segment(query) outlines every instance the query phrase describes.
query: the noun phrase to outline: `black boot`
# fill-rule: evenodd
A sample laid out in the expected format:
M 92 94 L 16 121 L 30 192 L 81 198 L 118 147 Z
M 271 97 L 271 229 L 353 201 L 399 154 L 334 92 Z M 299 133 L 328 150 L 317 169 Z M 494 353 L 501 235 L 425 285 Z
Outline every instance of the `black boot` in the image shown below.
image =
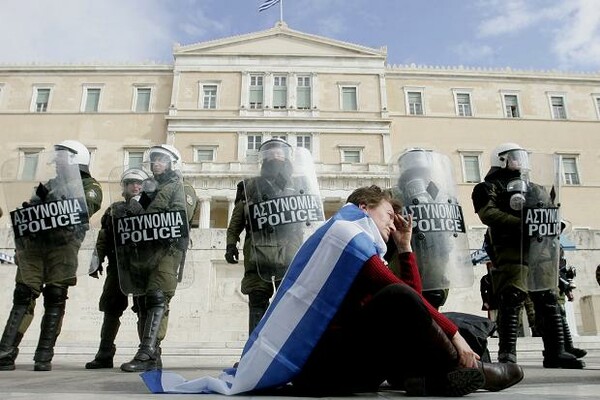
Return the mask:
M 164 296 L 160 290 L 146 296 L 146 304 L 147 314 L 145 320 L 140 346 L 134 358 L 130 361 L 121 365 L 121 370 L 125 372 L 140 372 L 157 369 L 160 356 L 157 345 L 158 341 L 157 339 L 160 325 L 165 313 L 165 309 L 166 305 Z M 141 319 L 137 324 L 141 325 Z
M 101 339 L 99 349 L 94 359 L 90 362 L 86 363 L 85 368 L 88 369 L 92 369 L 113 368 L 113 359 L 116 349 L 114 342 L 120 326 L 120 316 L 112 314 L 105 313 L 101 330 Z
M 498 313 L 497 328 L 499 341 L 498 362 L 503 363 L 517 363 L 517 350 L 516 350 L 519 325 L 518 318 L 520 308 L 512 306 L 500 306 Z
M 544 346 L 543 356 L 544 354 L 543 367 L 548 368 L 582 369 L 585 365 L 584 361 L 579 360 L 572 354 L 565 352 L 563 326 L 561 313 L 554 294 L 549 291 L 536 293 L 536 313 L 542 317 L 543 331 L 542 337 Z
M 66 305 L 67 293 L 67 288 L 52 286 L 46 286 L 43 291 L 44 297 L 44 305 L 45 311 L 42 318 L 40 335 L 34 358 L 34 371 L 50 371 L 52 368 L 51 362 L 54 354 L 54 347 L 61 327 Z
M 582 358 L 586 356 L 587 352 L 586 350 L 574 347 L 573 341 L 568 323 L 566 317 L 564 309 L 560 306 L 561 312 L 561 316 L 563 327 L 564 343 L 565 351 L 572 354 L 577 358 Z
M 0 370 L 15 370 L 15 360 L 19 352 L 18 346 L 23 336 L 23 334 L 17 331 L 27 310 L 27 305 L 13 305 L 0 343 Z
M 250 336 L 259 323 L 264 315 L 269 305 L 269 296 L 263 291 L 255 291 L 250 293 L 249 294 L 249 329 L 248 333 Z
M 31 301 L 34 297 L 30 289 L 25 285 L 17 283 L 13 296 L 13 306 L 10 312 L 0 343 L 0 370 L 15 370 L 15 360 L 19 352 L 18 346 L 23 336 L 18 330 L 24 319 Z

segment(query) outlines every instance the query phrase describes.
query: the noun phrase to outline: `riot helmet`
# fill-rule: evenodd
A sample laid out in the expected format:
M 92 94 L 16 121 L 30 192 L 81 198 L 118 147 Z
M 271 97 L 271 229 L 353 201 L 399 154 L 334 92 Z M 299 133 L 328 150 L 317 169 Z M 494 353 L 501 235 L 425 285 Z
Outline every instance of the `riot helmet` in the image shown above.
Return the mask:
M 492 152 L 490 162 L 492 167 L 497 167 L 517 171 L 529 170 L 529 163 L 527 151 L 519 145 L 515 143 L 504 143 L 495 148 Z
M 80 169 L 86 172 L 89 172 L 90 157 L 90 153 L 86 146 L 84 146 L 81 142 L 74 140 L 65 140 L 53 146 L 56 151 L 65 150 L 67 151 L 69 156 L 68 161 L 69 164 L 78 164 Z
M 121 176 L 121 185 L 123 197 L 127 199 L 136 197 L 141 194 L 143 182 L 149 179 L 148 175 L 145 171 L 140 168 L 130 168 L 125 170 Z
M 421 148 L 411 148 L 406 150 L 399 156 L 397 161 L 399 170 L 398 186 L 408 197 L 412 197 L 419 193 L 425 192 L 432 178 L 432 167 L 431 152 Z M 406 201 L 409 199 L 403 199 Z
M 291 176 L 293 167 L 291 162 L 292 154 L 292 146 L 284 140 L 279 138 L 273 138 L 260 145 L 259 152 L 259 161 L 261 164 L 261 176 L 270 177 L 282 176 L 287 178 Z
M 173 146 L 165 144 L 151 146 L 145 153 L 143 163 L 149 168 L 151 173 L 155 175 L 161 175 L 166 172 L 171 171 L 177 171 L 181 169 L 181 156 L 178 150 Z

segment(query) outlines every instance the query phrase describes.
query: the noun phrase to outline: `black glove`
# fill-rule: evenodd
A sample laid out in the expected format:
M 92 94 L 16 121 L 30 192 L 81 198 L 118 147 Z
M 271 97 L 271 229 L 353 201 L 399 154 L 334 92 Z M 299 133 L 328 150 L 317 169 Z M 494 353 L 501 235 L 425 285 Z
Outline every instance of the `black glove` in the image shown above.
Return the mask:
M 153 199 L 153 197 L 146 192 L 142 192 L 138 202 L 142 207 L 145 210 L 152 201 Z
M 36 195 L 43 201 L 45 201 L 46 198 L 49 192 L 49 191 L 41 182 L 36 189 Z
M 239 252 L 235 244 L 230 244 L 226 246 L 226 249 L 225 258 L 228 263 L 234 264 L 238 263 L 239 256 Z
M 99 276 L 103 275 L 103 272 L 104 268 L 101 263 L 98 268 L 93 272 L 89 274 L 89 276 L 94 278 L 99 279 Z

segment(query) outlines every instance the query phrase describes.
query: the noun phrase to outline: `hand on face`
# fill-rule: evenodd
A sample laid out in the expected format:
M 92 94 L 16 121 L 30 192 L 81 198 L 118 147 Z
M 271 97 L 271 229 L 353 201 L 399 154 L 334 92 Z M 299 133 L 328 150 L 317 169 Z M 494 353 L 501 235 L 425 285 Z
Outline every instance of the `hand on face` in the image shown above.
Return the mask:
M 412 252 L 411 242 L 412 236 L 413 222 L 413 218 L 412 213 L 405 217 L 399 214 L 394 214 L 394 224 L 395 230 L 391 231 L 391 236 L 396 244 L 397 248 L 400 253 L 408 252 Z

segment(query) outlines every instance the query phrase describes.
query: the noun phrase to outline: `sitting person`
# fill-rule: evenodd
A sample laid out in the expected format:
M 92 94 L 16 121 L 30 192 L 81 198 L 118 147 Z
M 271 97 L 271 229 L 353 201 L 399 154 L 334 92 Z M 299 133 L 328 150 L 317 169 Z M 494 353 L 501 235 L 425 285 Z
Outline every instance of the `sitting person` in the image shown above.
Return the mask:
M 413 396 L 462 396 L 482 388 L 494 391 L 502 390 L 519 382 L 523 377 L 522 369 L 516 364 L 483 364 L 458 332 L 455 325 L 426 302 L 420 293 L 421 285 L 414 256 L 410 245 L 412 217 L 404 218 L 400 215 L 400 206 L 388 193 L 375 186 L 356 189 L 349 197 L 346 205 L 306 241 L 296 255 L 269 309 L 247 342 L 237 369 L 233 368 L 218 378 L 206 377 L 190 381 L 162 371 L 148 372 L 141 375 L 152 392 L 186 393 L 213 392 L 232 394 L 285 387 L 290 395 L 343 395 L 353 393 L 377 391 L 385 380 Z M 386 241 L 391 238 L 395 242 L 403 272 L 401 280 L 387 268 L 382 258 L 386 251 Z

